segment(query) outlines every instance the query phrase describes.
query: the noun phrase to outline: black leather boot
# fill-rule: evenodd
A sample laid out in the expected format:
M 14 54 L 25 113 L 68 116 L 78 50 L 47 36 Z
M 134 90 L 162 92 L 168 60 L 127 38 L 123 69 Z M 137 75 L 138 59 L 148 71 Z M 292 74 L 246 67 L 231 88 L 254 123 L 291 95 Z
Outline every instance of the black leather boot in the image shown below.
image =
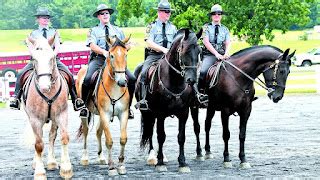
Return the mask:
M 134 94 L 135 86 L 134 82 L 133 84 L 128 84 L 128 89 L 130 98 L 129 101 L 129 114 L 128 118 L 130 119 L 134 119 L 134 114 L 132 110 L 131 109 L 132 102 Z
M 84 105 L 87 105 L 89 97 L 89 87 L 83 84 L 82 87 L 82 98 L 84 102 Z M 89 112 L 87 108 L 85 107 L 86 108 L 82 108 L 80 112 L 80 117 L 83 118 L 88 118 L 89 114 Z
M 85 108 L 85 104 L 83 100 L 77 97 L 75 85 L 71 85 L 73 86 L 71 87 L 69 92 L 70 94 L 73 105 L 74 110 L 77 111 L 82 109 Z
M 10 104 L 9 106 L 11 109 L 20 110 L 20 103 L 22 92 L 22 90 L 20 89 L 13 100 L 9 102 L 11 103 Z
M 149 87 L 142 82 L 140 82 L 140 101 L 136 103 L 138 104 L 135 105 L 135 107 L 141 109 L 139 110 L 144 111 L 149 110 L 146 98 L 147 91 L 147 87 Z

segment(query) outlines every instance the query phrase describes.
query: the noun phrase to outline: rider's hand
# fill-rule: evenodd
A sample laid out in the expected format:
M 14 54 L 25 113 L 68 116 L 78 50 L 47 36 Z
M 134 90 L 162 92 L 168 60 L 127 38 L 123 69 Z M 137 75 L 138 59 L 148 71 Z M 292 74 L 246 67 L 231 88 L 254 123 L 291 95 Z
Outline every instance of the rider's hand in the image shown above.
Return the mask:
M 166 53 L 170 50 L 168 49 L 163 47 L 162 50 L 163 53 L 166 54 L 168 54 Z
M 218 60 L 223 60 L 224 59 L 222 55 L 218 53 L 215 55 Z
M 103 57 L 104 55 L 107 59 L 109 55 L 109 52 L 105 50 L 103 52 Z
M 223 59 L 227 59 L 231 57 L 230 56 L 228 53 L 226 53 L 223 55 Z

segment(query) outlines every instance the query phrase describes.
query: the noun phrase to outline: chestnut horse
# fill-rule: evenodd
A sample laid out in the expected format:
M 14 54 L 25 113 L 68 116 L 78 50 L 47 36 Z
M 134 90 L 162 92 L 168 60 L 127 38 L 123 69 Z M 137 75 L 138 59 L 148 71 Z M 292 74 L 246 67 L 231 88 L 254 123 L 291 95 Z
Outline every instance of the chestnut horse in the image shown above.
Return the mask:
M 216 111 L 221 111 L 221 119 L 223 128 L 224 152 L 224 167 L 230 167 L 232 166 L 229 156 L 228 141 L 230 137 L 229 126 L 229 116 L 236 113 L 240 116 L 240 130 L 239 134 L 240 146 L 240 150 L 239 157 L 241 162 L 240 164 L 240 168 L 250 168 L 250 164 L 247 162 L 244 150 L 246 133 L 247 122 L 251 112 L 255 91 L 253 83 L 256 82 L 265 89 L 268 90 L 268 96 L 276 103 L 282 99 L 284 92 L 287 78 L 290 72 L 291 58 L 295 52 L 289 55 L 289 48 L 284 52 L 275 47 L 263 45 L 264 46 L 257 46 L 245 49 L 234 54 L 227 60 L 215 64 L 209 69 L 206 80 L 206 90 L 209 97 L 209 101 L 207 109 L 207 113 L 205 121 L 206 142 L 205 144 L 206 158 L 211 158 L 211 154 L 209 140 L 210 131 L 212 119 Z M 194 106 L 191 110 L 192 117 L 194 121 L 194 129 L 197 139 L 197 146 L 196 150 L 198 158 L 202 158 L 201 149 L 199 138 L 200 128 L 198 118 L 198 108 Z M 254 80 L 261 74 L 263 74 L 265 81 L 266 82 Z
M 105 158 L 102 151 L 101 136 L 104 131 L 106 142 L 106 146 L 108 150 L 108 155 L 109 175 L 126 174 L 126 169 L 124 163 L 124 151 L 127 140 L 127 127 L 129 108 L 129 94 L 127 86 L 127 81 L 125 73 L 127 66 L 127 50 L 125 44 L 129 41 L 130 37 L 127 38 L 122 41 L 116 37 L 114 38 L 106 38 L 110 48 L 108 57 L 106 58 L 105 63 L 101 70 L 97 84 L 95 94 L 88 100 L 89 118 L 81 118 L 82 122 L 79 131 L 79 133 L 84 135 L 84 148 L 81 160 L 81 165 L 88 165 L 89 162 L 87 146 L 88 126 L 94 114 L 99 115 L 100 119 L 99 123 L 97 126 L 96 134 L 98 142 L 98 159 L 101 164 L 105 164 Z M 121 147 L 118 167 L 116 168 L 112 159 L 112 151 L 113 141 L 109 126 L 109 123 L 113 121 L 114 115 L 120 120 L 120 128 L 121 132 L 120 139 L 120 143 Z M 81 96 L 81 90 L 83 79 L 84 79 L 87 67 L 80 69 L 78 74 L 78 78 L 76 82 L 76 86 L 78 95 Z
M 57 134 L 58 126 L 60 129 L 62 147 L 60 167 L 60 175 L 64 178 L 71 178 L 73 174 L 68 151 L 69 136 L 68 135 L 68 108 L 67 104 L 68 96 L 68 85 L 63 76 L 59 72 L 56 62 L 56 57 L 50 45 L 54 40 L 52 37 L 49 41 L 42 37 L 35 39 L 27 38 L 27 44 L 32 56 L 33 70 L 32 74 L 28 77 L 24 86 L 23 101 L 25 111 L 28 116 L 35 138 L 35 154 L 33 162 L 33 166 L 35 170 L 34 175 L 34 179 L 39 179 L 46 178 L 46 173 L 42 159 L 42 155 L 44 147 L 44 143 L 42 139 L 43 135 L 43 125 L 50 120 L 52 123 L 49 138 L 48 163 L 47 161 L 48 170 L 53 170 L 58 168 L 58 164 L 55 158 L 54 151 L 54 144 Z

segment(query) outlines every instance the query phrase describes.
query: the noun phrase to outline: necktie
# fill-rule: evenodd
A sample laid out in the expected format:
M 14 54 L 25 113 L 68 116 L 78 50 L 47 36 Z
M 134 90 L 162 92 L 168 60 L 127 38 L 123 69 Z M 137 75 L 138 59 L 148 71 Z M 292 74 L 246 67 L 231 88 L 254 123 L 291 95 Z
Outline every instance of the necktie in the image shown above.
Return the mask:
M 106 50 L 108 51 L 109 50 L 109 46 L 107 42 L 107 37 L 108 39 L 109 33 L 108 27 L 109 26 L 105 25 L 105 30 L 106 44 Z
M 165 23 L 162 23 L 162 29 L 163 43 L 163 47 L 167 48 L 167 44 L 168 42 L 167 37 L 165 31 Z
M 47 39 L 47 32 L 46 34 L 47 29 L 45 28 L 43 28 L 43 37 Z
M 219 33 L 219 25 L 215 25 L 215 31 L 214 40 L 214 44 L 217 44 L 217 37 Z

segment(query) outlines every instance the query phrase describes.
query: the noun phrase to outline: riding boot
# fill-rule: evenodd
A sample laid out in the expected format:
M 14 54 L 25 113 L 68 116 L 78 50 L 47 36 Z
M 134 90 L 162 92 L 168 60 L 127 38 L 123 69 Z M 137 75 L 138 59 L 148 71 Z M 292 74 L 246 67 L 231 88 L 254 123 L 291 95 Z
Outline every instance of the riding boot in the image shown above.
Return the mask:
M 75 85 L 71 85 L 73 86 L 71 87 L 69 92 L 70 94 L 73 105 L 75 111 L 77 111 L 81 109 L 85 108 L 85 104 L 83 100 L 77 97 Z
M 135 84 L 131 85 L 131 84 L 128 85 L 129 97 L 130 95 L 129 100 L 129 114 L 128 118 L 130 119 L 134 119 L 134 114 L 130 107 L 131 107 L 134 94 L 134 92 Z
M 20 110 L 20 101 L 22 94 L 23 91 L 20 89 L 12 101 L 10 101 L 10 105 L 9 105 L 11 109 Z
M 201 108 L 205 108 L 209 105 L 208 104 L 209 99 L 207 94 L 205 94 L 205 86 L 203 80 L 202 81 L 200 77 L 199 79 L 199 83 L 197 84 L 195 84 L 194 83 L 193 88 L 195 92 L 196 98 L 198 101 Z
M 139 110 L 144 111 L 149 110 L 146 98 L 147 91 L 147 87 L 149 87 L 142 82 L 140 82 L 140 101 L 136 103 L 138 104 L 135 105 L 135 107 L 141 109 Z
M 90 95 L 89 91 L 89 87 L 84 84 L 82 84 L 82 98 L 84 102 L 84 106 L 85 104 L 87 107 L 88 103 L 89 95 Z M 83 118 L 87 118 L 89 116 L 89 112 L 87 108 L 85 107 L 86 108 L 82 108 L 80 112 L 80 117 Z

